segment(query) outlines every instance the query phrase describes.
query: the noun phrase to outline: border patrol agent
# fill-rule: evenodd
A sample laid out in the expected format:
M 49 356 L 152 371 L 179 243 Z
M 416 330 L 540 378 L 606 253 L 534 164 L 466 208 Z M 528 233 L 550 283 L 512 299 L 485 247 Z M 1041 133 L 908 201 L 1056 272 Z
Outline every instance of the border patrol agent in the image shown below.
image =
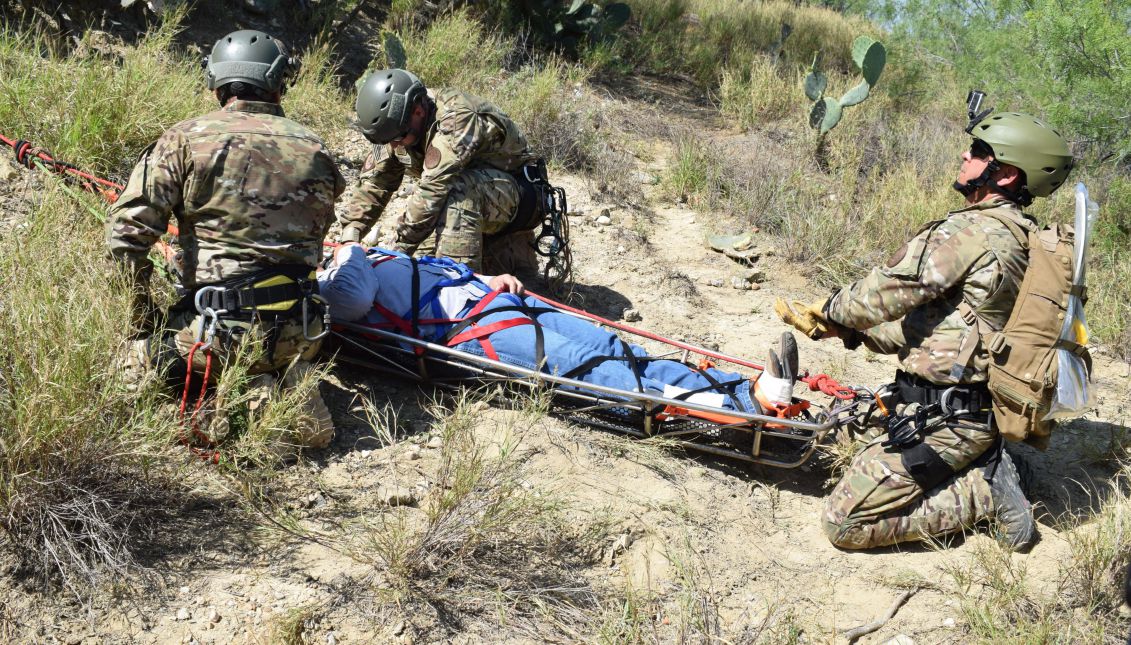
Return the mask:
M 824 529 L 835 546 L 860 549 L 935 538 L 992 520 L 997 540 L 1012 548 L 1025 548 L 1037 538 L 1033 514 L 991 414 L 991 396 L 986 386 L 988 355 L 983 343 L 963 343 L 977 328 L 962 311 L 973 310 L 992 328 L 1000 330 L 1011 314 L 1028 264 L 1027 251 L 998 216 L 1034 231 L 1035 222 L 1021 211 L 1036 197 L 1046 197 L 1065 182 L 1073 163 L 1067 142 L 1057 131 L 1039 119 L 1021 113 L 1004 113 L 985 118 L 988 111 L 973 119 L 966 131 L 975 137 L 963 160 L 954 188 L 965 196 L 966 206 L 924 227 L 885 263 L 857 282 L 835 292 L 829 299 L 808 306 L 779 300 L 775 307 L 782 319 L 815 339 L 838 336 L 850 350 L 862 344 L 874 352 L 899 356 L 901 367 L 896 376 L 886 434 L 875 439 L 858 454 L 830 495 L 823 514 Z
M 134 368 L 166 370 L 171 379 L 204 370 L 205 351 L 191 352 L 194 344 L 207 339 L 220 370 L 242 342 L 261 342 L 264 351 L 250 371 L 263 374 L 256 384 L 265 388 L 273 383 L 272 372 L 285 368 L 284 385 L 298 381 L 308 369 L 323 331 L 313 271 L 321 258 L 322 242 L 332 222 L 334 202 L 344 189 L 344 180 L 321 140 L 308 129 L 286 118 L 279 103 L 295 63 L 282 43 L 262 31 L 240 30 L 219 39 L 204 62 L 208 84 L 222 107 L 217 111 L 174 125 L 140 156 L 125 189 L 111 211 L 106 231 L 110 253 L 134 279 L 136 319 L 144 320 L 151 311 L 148 285 L 153 266 L 147 255 L 175 217 L 181 251 L 176 262 L 181 300 L 167 312 L 166 332 L 135 341 L 129 357 Z M 299 444 L 324 447 L 334 435 L 327 408 L 317 393 L 306 403 L 308 426 L 300 429 Z M 185 362 L 192 353 L 194 365 Z

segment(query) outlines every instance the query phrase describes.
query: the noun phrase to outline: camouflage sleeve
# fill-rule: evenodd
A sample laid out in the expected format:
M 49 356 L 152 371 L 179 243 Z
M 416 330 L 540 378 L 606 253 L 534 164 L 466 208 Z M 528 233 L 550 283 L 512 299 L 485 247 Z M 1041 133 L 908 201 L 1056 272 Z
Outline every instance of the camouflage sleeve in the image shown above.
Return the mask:
M 416 190 L 410 198 L 404 216 L 398 221 L 396 248 L 411 253 L 435 228 L 455 179 L 486 143 L 497 140 L 504 134 L 493 121 L 468 110 L 460 110 L 446 114 L 436 123 L 437 130 L 425 151 L 424 168 Z
M 893 321 L 880 324 L 861 332 L 863 345 L 877 354 L 894 354 L 907 345 L 907 340 L 904 331 L 902 321 Z
M 366 158 L 353 191 L 339 220 L 342 230 L 340 241 L 358 241 L 376 223 L 395 191 L 399 188 L 406 170 L 387 145 L 374 146 Z
M 111 208 L 106 227 L 106 238 L 110 254 L 125 267 L 133 279 L 136 291 L 146 291 L 153 266 L 148 257 L 149 250 L 167 230 L 170 218 L 182 205 L 182 195 L 191 165 L 191 154 L 178 133 L 171 131 L 161 137 L 156 143 L 141 154 L 122 193 Z
M 929 224 L 895 253 L 884 266 L 874 268 L 867 276 L 836 293 L 830 301 L 826 311 L 832 321 L 849 328 L 861 331 L 870 329 L 882 323 L 898 320 L 914 308 L 938 298 L 961 283 L 978 261 L 991 253 L 987 248 L 982 228 L 952 219 Z

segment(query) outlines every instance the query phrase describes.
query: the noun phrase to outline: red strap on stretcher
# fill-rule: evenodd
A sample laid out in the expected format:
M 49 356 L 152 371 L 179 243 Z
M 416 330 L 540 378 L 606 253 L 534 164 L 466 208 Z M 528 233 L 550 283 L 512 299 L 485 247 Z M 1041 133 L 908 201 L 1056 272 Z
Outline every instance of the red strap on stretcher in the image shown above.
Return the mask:
M 451 347 L 470 340 L 478 340 L 488 358 L 498 361 L 499 357 L 488 337 L 495 332 L 514 327 L 534 323 L 530 318 L 515 318 L 480 326 L 474 320 L 468 329 L 453 337 L 447 342 L 447 346 Z M 464 320 L 479 315 L 502 291 L 495 290 L 489 293 L 478 302 L 468 313 Z

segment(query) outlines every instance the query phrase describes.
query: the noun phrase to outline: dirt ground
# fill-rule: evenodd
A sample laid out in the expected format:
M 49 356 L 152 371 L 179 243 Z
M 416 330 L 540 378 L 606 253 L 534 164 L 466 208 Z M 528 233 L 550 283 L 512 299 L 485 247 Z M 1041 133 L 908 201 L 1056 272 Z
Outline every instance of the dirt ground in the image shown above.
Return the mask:
M 558 495 L 578 523 L 604 522 L 608 552 L 576 572 L 596 588 L 641 590 L 660 598 L 660 612 L 680 612 L 682 595 L 710 604 L 727 642 L 843 642 L 837 631 L 879 619 L 912 581 L 919 589 L 884 627 L 858 642 L 882 643 L 902 634 L 917 643 L 953 643 L 968 640 L 950 571 L 968 565 L 990 538 L 976 534 L 941 549 L 912 546 L 862 553 L 838 550 L 828 543 L 818 523 L 828 473 L 816 464 L 785 471 L 678 452 L 648 449 L 549 417 L 521 430 L 518 437 L 529 487 Z M 164 564 L 158 589 L 144 596 L 100 600 L 89 608 L 49 599 L 3 582 L 0 630 L 15 642 L 116 643 L 256 643 L 272 641 L 287 616 L 306 617 L 302 639 L 311 643 L 535 642 L 541 638 L 482 615 L 465 621 L 434 613 L 381 609 L 344 591 L 376 574 L 326 542 L 300 538 L 265 521 L 231 531 L 201 530 L 198 545 Z M 759 361 L 784 329 L 771 310 L 775 297 L 810 299 L 824 295 L 768 236 L 756 240 L 765 251 L 755 267 L 766 274 L 757 290 L 732 289 L 731 278 L 745 269 L 703 244 L 707 234 L 742 232 L 738 224 L 711 213 L 697 212 L 664 197 L 658 184 L 672 151 L 666 141 L 636 141 L 631 176 L 637 178 L 644 198 L 630 205 L 606 200 L 589 180 L 558 173 L 553 176 L 569 193 L 575 273 L 580 304 L 595 313 L 615 319 L 628 307 L 639 311 L 641 328 Z M 290 468 L 284 479 L 299 529 L 319 535 L 341 531 L 357 508 L 377 504 L 379 485 L 426 489 L 434 481 L 440 459 L 427 406 L 433 392 L 342 366 L 323 387 L 340 432 L 331 447 Z M 1057 430 L 1048 453 L 1016 449 L 1035 477 L 1028 487 L 1040 510 L 1040 541 L 1030 553 L 1011 556 L 1027 570 L 1034 593 L 1052 592 L 1068 550 L 1058 518 L 1086 513 L 1114 473 L 1109 446 L 1127 433 L 1129 368 L 1100 354 L 1096 362 L 1097 412 Z M 845 383 L 876 386 L 891 379 L 897 364 L 890 358 L 846 351 L 835 342 L 800 340 L 802 367 L 829 373 Z M 396 404 L 407 437 L 384 448 L 359 410 L 359 393 Z M 608 110 L 628 110 L 656 99 L 646 87 L 607 98 Z M 475 433 L 492 442 L 508 409 L 489 408 Z M 657 621 L 647 640 L 679 642 L 674 615 Z M 4 200 L 16 200 L 31 184 L 17 178 L 3 183 Z M 359 142 L 344 153 L 356 170 L 365 147 Z M 719 129 L 703 135 L 733 139 L 744 135 Z M 607 209 L 610 224 L 594 221 Z

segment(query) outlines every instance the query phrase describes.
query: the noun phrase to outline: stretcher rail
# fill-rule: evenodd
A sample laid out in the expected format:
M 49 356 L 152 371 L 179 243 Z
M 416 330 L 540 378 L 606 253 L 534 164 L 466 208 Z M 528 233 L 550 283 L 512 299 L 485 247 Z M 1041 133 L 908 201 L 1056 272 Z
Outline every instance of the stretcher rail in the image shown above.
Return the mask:
M 391 331 L 355 323 L 334 323 L 334 336 L 342 345 L 362 350 L 371 361 L 353 352 L 339 351 L 339 359 L 413 380 L 451 388 L 470 380 L 498 380 L 531 388 L 551 387 L 555 398 L 555 414 L 583 424 L 640 438 L 665 437 L 681 447 L 705 453 L 781 468 L 796 468 L 809 460 L 823 440 L 855 415 L 861 401 L 837 401 L 836 405 L 805 417 L 783 418 L 762 413 L 720 408 L 645 392 L 622 390 L 514 365 Z M 751 367 L 749 362 L 681 342 L 681 350 Z M 749 447 L 739 447 L 724 439 L 727 432 L 748 438 Z M 695 413 L 726 416 L 736 421 L 726 423 L 707 421 Z M 566 311 L 589 320 L 596 318 Z M 769 446 L 775 441 L 782 446 Z M 660 342 L 673 343 L 657 337 Z

